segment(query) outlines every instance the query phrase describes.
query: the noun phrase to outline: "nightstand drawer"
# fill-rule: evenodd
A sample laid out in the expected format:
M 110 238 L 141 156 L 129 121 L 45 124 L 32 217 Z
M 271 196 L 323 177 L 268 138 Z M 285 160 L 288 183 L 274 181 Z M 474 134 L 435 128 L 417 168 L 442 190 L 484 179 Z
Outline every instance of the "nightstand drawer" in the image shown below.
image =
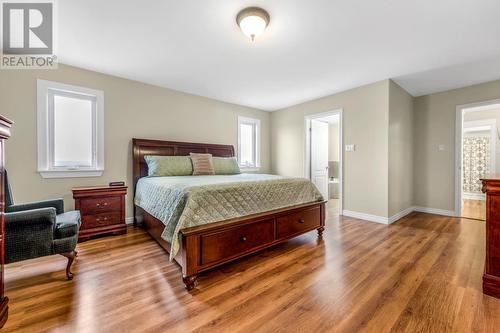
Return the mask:
M 121 212 L 119 211 L 117 212 L 113 212 L 96 214 L 92 215 L 82 215 L 82 224 L 81 229 L 88 229 L 117 224 L 125 222 L 121 220 Z
M 121 204 L 122 196 L 110 196 L 108 197 L 102 197 L 82 199 L 80 205 L 80 209 L 82 212 L 82 214 L 92 214 L 104 212 L 115 212 L 121 210 Z

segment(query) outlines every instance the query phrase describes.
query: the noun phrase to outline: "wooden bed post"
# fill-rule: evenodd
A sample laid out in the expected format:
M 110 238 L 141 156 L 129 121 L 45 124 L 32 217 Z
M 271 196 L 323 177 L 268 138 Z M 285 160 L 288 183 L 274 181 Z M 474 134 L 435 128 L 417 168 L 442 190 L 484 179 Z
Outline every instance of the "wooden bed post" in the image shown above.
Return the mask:
M 325 229 L 326 209 L 326 204 L 324 201 L 320 206 L 320 226 L 317 230 L 318 234 L 318 237 L 322 237 L 324 229 Z
M 199 235 L 192 235 L 186 236 L 182 233 L 182 263 L 182 277 L 185 287 L 188 291 L 193 289 L 197 283 L 197 274 L 199 251 Z

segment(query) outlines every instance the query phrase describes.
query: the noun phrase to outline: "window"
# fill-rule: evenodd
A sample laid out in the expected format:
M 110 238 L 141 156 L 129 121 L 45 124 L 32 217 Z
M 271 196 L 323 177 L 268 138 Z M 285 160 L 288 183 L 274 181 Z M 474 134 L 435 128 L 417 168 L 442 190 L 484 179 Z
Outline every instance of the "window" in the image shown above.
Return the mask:
M 246 117 L 238 117 L 238 160 L 241 168 L 249 170 L 257 170 L 260 166 L 260 120 Z
M 100 176 L 104 168 L 104 124 L 103 109 L 104 95 L 101 91 L 42 80 L 38 80 L 37 84 L 38 104 L 38 170 L 43 178 L 84 177 L 91 177 Z

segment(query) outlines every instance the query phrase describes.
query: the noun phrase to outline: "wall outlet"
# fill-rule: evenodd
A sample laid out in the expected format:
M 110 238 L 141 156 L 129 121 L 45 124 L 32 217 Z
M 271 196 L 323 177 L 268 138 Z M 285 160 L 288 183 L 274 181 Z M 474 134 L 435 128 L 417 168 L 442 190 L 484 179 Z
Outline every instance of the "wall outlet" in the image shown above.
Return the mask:
M 350 152 L 356 151 L 355 150 L 356 148 L 354 144 L 349 144 L 345 145 L 345 151 Z

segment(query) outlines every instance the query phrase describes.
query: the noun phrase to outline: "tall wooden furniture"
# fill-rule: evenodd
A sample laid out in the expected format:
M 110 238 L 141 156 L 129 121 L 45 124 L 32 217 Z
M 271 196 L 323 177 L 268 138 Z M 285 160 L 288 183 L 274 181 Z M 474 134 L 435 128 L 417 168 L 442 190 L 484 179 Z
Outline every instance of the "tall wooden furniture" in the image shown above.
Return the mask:
M 242 217 L 180 230 L 182 241 L 182 246 L 174 259 L 181 265 L 183 278 L 186 289 L 190 290 L 195 287 L 198 274 L 247 255 L 269 247 L 310 231 L 317 230 L 320 237 L 323 233 L 325 222 L 325 202 L 313 202 L 309 203 Z M 220 157 L 229 157 L 234 156 L 234 147 L 230 145 L 222 145 L 199 143 L 191 143 L 138 139 L 133 139 L 133 170 L 134 188 L 140 178 L 148 175 L 148 167 L 144 157 L 148 155 L 173 156 L 183 156 L 192 153 L 208 153 Z M 146 212 L 140 206 L 134 206 L 134 215 L 135 223 L 140 222 L 150 235 L 169 253 L 171 244 L 161 238 L 165 226 L 162 222 Z
M 80 229 L 79 242 L 88 240 L 92 236 L 107 234 L 112 234 L 116 235 L 126 233 L 125 212 L 125 196 L 127 193 L 127 186 L 101 186 L 99 187 L 77 187 L 72 189 L 73 197 L 75 200 L 75 209 L 80 211 L 82 223 Z
M 12 122 L 6 118 L 0 115 L 0 328 L 3 327 L 8 317 L 8 298 L 4 294 L 4 240 L 5 236 L 4 219 L 5 196 L 4 189 L 4 169 L 5 153 L 4 148 L 5 142 L 10 136 L 10 130 Z
M 483 190 L 486 194 L 486 252 L 485 271 L 483 277 L 483 292 L 488 295 L 495 297 L 500 298 L 500 174 L 493 175 L 489 175 L 482 180 L 483 186 Z

